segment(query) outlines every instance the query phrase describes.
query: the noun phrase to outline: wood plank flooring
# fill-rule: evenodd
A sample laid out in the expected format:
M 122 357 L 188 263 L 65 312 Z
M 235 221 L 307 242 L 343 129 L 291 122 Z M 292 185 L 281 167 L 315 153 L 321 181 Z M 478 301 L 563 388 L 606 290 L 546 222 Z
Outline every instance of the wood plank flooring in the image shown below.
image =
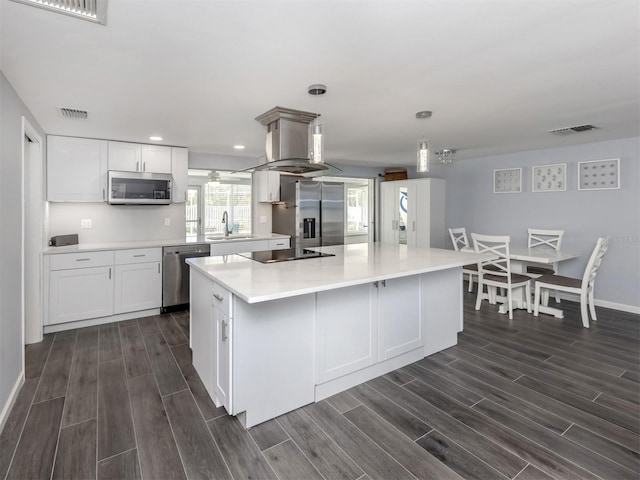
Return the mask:
M 43 342 L 26 347 L 26 380 L 0 438 L 0 479 L 277 479 L 502 479 L 637 479 L 640 475 L 640 316 L 598 308 L 599 320 L 589 330 L 581 327 L 578 304 L 563 301 L 564 320 L 516 311 L 512 321 L 485 302 L 479 312 L 474 309 L 475 295 L 465 293 L 465 331 L 459 335 L 458 345 L 318 403 L 307 406 L 245 431 L 236 419 L 214 405 L 190 361 L 188 311 L 47 335 Z

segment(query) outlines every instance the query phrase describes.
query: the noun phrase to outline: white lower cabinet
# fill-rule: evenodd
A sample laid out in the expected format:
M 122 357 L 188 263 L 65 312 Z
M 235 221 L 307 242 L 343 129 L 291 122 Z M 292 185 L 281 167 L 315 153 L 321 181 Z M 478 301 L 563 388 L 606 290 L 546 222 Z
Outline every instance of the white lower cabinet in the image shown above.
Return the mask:
M 191 317 L 199 320 L 191 322 L 191 346 L 193 353 L 192 362 L 217 407 L 224 406 L 228 413 L 232 412 L 232 397 L 230 393 L 231 384 L 232 322 L 231 294 L 214 282 L 203 282 L 199 275 L 191 270 L 191 298 L 208 298 L 207 306 L 200 302 L 191 302 Z
M 88 252 L 86 253 L 72 253 L 45 257 L 45 281 L 47 296 L 47 301 L 45 309 L 45 324 L 56 324 L 86 319 L 96 318 L 113 314 L 113 290 L 114 286 L 113 269 L 113 252 Z
M 162 298 L 162 284 L 161 265 L 159 261 L 154 263 L 147 263 L 120 265 L 115 265 L 115 278 L 114 313 L 119 314 L 134 311 L 157 308 L 161 308 Z
M 85 268 L 51 271 L 49 276 L 50 288 L 50 296 L 48 312 L 48 323 L 55 324 L 79 320 L 108 316 L 113 314 L 113 282 L 112 267 L 91 267 Z
M 424 346 L 424 329 L 421 304 L 420 275 L 416 275 L 317 293 L 316 380 L 320 384 L 357 371 Z
M 424 327 L 421 312 L 425 310 L 421 308 L 420 276 L 410 276 L 386 280 L 378 283 L 378 296 L 377 300 L 379 333 L 379 360 L 384 361 L 423 346 L 424 342 Z
M 46 255 L 45 260 L 46 283 L 45 290 L 46 317 L 44 324 L 49 325 L 105 317 L 117 314 L 160 308 L 162 299 L 161 249 L 157 248 Z
M 376 302 L 377 294 L 375 287 L 370 283 L 317 293 L 316 344 L 317 359 L 316 368 L 316 383 L 322 383 L 363 368 L 375 364 L 378 357 L 377 352 L 378 326 L 376 313 L 373 308 Z

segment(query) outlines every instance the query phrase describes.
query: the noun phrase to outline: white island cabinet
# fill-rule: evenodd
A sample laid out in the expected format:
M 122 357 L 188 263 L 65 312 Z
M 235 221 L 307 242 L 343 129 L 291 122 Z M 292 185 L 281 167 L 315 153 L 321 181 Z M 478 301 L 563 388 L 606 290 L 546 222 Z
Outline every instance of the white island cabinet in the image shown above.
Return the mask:
M 320 400 L 454 345 L 462 325 L 462 296 L 461 267 L 486 256 L 438 249 L 425 249 L 377 244 L 359 244 L 316 248 L 334 256 L 278 263 L 264 264 L 235 255 L 188 259 L 191 269 L 191 343 L 194 365 L 217 406 L 222 405 L 248 428 L 312 402 Z

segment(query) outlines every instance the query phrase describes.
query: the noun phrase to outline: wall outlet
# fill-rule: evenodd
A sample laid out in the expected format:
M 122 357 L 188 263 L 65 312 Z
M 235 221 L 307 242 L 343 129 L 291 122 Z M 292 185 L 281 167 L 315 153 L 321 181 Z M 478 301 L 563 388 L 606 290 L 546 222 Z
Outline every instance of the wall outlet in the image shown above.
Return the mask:
M 263 215 L 264 216 L 260 216 L 260 223 L 267 223 L 267 217 Z
M 164 221 L 164 225 L 166 226 L 170 226 L 171 224 L 171 218 L 169 217 L 165 217 Z
M 91 229 L 92 227 L 92 219 L 81 219 L 81 224 L 80 228 L 83 229 Z

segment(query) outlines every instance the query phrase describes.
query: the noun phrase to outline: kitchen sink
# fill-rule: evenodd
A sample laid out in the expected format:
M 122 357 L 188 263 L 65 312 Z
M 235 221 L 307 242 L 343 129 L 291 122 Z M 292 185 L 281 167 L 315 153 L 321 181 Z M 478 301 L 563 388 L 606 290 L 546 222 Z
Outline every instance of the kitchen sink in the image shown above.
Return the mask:
M 222 236 L 216 236 L 206 237 L 208 241 L 229 240 L 251 239 L 256 238 L 256 236 L 252 235 L 230 235 L 226 237 L 221 235 Z

